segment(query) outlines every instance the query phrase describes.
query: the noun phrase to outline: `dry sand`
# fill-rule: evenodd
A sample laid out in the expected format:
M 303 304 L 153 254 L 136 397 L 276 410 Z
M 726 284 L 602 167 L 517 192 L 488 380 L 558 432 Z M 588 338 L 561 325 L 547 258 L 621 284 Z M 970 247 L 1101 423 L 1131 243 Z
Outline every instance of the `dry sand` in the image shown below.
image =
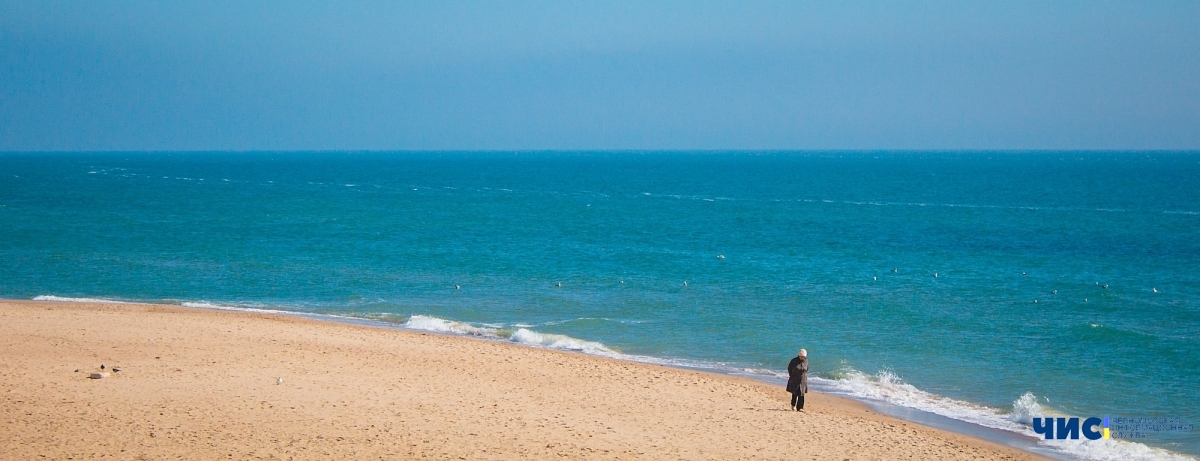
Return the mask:
M 805 414 L 790 411 L 784 390 L 748 379 L 512 345 L 491 341 L 318 321 L 289 316 L 193 309 L 169 306 L 0 301 L 0 459 L 114 458 L 119 459 L 412 459 L 578 459 L 1042 459 L 1016 449 L 875 414 L 855 401 L 810 393 Z M 87 378 L 105 364 L 106 379 Z

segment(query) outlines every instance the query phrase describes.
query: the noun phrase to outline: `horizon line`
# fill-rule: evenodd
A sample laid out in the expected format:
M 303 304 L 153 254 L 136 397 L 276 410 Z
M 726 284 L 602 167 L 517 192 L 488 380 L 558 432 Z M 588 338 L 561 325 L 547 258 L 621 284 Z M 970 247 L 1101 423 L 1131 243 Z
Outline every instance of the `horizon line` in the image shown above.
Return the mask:
M 167 154 L 178 153 L 516 153 L 625 153 L 629 154 L 650 153 L 694 153 L 703 154 L 726 153 L 1015 153 L 1062 153 L 1067 152 L 1086 153 L 1200 153 L 1200 149 L 1121 149 L 1117 148 L 1095 149 L 1082 148 L 1060 149 L 916 149 L 909 148 L 827 149 L 690 149 L 667 148 L 669 149 L 190 149 L 168 150 L 149 149 L 47 150 L 0 150 L 0 155 L 9 154 L 51 154 L 74 153 L 102 154 L 109 153 L 163 153 Z

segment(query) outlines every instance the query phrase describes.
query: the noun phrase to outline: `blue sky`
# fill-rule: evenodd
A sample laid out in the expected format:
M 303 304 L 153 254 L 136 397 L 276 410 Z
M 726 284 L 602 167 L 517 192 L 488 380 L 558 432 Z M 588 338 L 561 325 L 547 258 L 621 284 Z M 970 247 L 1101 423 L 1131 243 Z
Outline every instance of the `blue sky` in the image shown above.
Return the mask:
M 1199 149 L 1200 135 L 1200 2 L 958 2 L 295 2 L 0 2 L 0 150 L 649 149 Z

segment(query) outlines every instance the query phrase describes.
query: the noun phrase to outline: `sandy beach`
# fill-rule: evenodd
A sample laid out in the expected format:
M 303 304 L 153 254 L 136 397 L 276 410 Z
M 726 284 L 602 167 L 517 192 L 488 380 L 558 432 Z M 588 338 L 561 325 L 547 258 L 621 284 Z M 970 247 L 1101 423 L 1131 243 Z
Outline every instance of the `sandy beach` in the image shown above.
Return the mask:
M 322 321 L 290 316 L 151 305 L 0 301 L 0 451 L 5 459 L 111 458 L 116 459 L 484 459 L 1043 459 L 1012 448 L 879 415 L 854 400 L 810 393 L 807 413 L 790 412 L 783 389 L 742 378 L 506 344 L 500 342 Z M 103 379 L 89 379 L 90 373 L 105 373 Z

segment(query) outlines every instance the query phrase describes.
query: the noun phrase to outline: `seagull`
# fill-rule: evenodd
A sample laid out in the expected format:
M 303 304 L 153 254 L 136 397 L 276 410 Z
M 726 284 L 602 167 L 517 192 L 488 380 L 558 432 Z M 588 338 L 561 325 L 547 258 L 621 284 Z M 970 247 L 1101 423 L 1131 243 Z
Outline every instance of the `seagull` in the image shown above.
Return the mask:
M 936 271 L 933 275 L 934 278 L 937 278 L 938 277 L 938 273 Z
M 1104 287 L 1103 288 L 1107 290 L 1110 287 L 1106 284 L 1102 286 Z
M 1033 301 L 1035 304 L 1039 302 L 1038 301 L 1037 299 L 1033 299 L 1035 300 Z
M 283 381 L 282 377 L 277 377 L 276 383 L 277 385 L 281 385 Z
M 1158 293 L 1157 289 L 1156 288 L 1152 288 L 1152 292 L 1154 293 Z
M 1056 294 L 1055 295 L 1057 294 L 1057 290 L 1052 290 L 1052 294 Z
M 620 280 L 619 282 L 620 284 L 624 284 L 625 283 L 624 280 Z
M 556 282 L 555 286 L 557 287 L 561 287 L 562 286 L 561 282 Z
M 1088 302 L 1088 298 L 1085 298 L 1084 301 L 1087 302 Z
M 689 286 L 688 285 L 688 284 L 685 280 L 683 283 L 684 288 L 685 287 Z
M 1022 274 L 1023 276 L 1027 276 L 1027 272 L 1023 272 Z
M 874 276 L 873 279 L 875 281 L 877 281 L 877 276 Z
M 893 268 L 892 271 L 894 273 L 898 272 L 898 269 L 897 268 Z
M 719 259 L 725 259 L 725 256 L 722 254 L 718 254 L 717 257 Z
M 461 289 L 460 285 L 456 284 L 455 287 L 456 291 L 457 290 Z

